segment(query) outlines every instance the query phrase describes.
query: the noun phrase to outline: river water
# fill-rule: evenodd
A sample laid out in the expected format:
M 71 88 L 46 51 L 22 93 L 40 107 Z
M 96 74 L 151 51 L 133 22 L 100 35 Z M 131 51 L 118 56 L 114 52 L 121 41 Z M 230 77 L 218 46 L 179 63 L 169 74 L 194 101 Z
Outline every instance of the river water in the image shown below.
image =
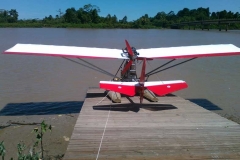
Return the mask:
M 84 100 L 86 92 L 89 87 L 98 87 L 99 80 L 110 80 L 111 76 L 103 73 L 80 60 L 76 59 L 77 63 L 58 57 L 25 56 L 0 54 L 0 110 L 0 115 L 34 115 L 75 113 L 79 112 L 79 108 Z M 11 47 L 17 43 L 23 43 L 44 44 L 110 48 L 116 48 L 120 49 L 125 47 L 124 40 L 127 39 L 131 45 L 138 49 L 143 48 L 169 47 L 178 46 L 216 44 L 233 44 L 240 47 L 240 31 L 235 31 L 221 32 L 217 31 L 169 30 L 158 30 L 152 29 L 148 30 L 124 29 L 67 29 L 45 28 L 36 29 L 24 28 L 7 28 L 5 29 L 0 29 L 0 35 L 1 39 L 0 48 L 1 52 Z M 162 72 L 150 78 L 150 80 L 183 80 L 187 82 L 189 87 L 182 91 L 176 92 L 176 94 L 183 97 L 208 109 L 229 117 L 240 117 L 240 56 L 226 57 L 200 58 L 179 66 Z M 122 61 L 119 60 L 108 60 L 84 59 L 114 75 Z M 148 71 L 168 61 L 166 60 L 153 60 L 147 64 L 147 71 Z M 141 69 L 141 63 L 137 66 Z

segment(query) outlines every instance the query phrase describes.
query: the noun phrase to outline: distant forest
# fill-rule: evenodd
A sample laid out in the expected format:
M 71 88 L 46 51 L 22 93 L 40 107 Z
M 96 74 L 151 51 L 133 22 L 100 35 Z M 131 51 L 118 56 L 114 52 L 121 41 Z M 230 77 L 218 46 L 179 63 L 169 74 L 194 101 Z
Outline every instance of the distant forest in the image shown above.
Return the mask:
M 169 13 L 161 12 L 156 13 L 156 16 L 150 17 L 146 14 L 133 21 L 129 21 L 127 15 L 123 17 L 119 18 L 115 15 L 108 14 L 106 17 L 99 16 L 100 10 L 98 6 L 87 4 L 77 10 L 74 8 L 69 8 L 64 12 L 61 11 L 61 9 L 58 10 L 55 16 L 49 15 L 42 19 L 18 19 L 18 13 L 16 9 L 6 10 L 0 10 L 0 27 L 45 27 L 68 28 L 134 28 L 136 29 L 141 28 L 145 29 L 156 28 L 170 28 L 172 24 L 181 22 L 196 21 L 218 19 L 240 19 L 239 11 L 235 13 L 230 11 L 228 12 L 225 10 L 217 12 L 210 12 L 210 8 L 203 8 L 191 9 L 185 8 L 175 13 L 171 10 Z M 228 29 L 240 29 L 240 24 L 231 24 Z M 212 24 L 210 28 L 216 28 L 218 27 Z

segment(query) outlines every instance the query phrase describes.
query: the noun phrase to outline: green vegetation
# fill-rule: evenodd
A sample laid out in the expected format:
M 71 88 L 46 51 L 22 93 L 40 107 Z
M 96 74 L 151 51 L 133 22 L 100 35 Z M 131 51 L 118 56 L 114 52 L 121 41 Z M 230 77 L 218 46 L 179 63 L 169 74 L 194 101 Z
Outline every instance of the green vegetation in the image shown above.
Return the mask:
M 34 144 L 28 151 L 28 152 L 26 151 L 27 147 L 25 145 L 23 141 L 19 141 L 21 142 L 17 144 L 17 150 L 18 160 L 35 160 L 44 159 L 44 155 L 43 140 L 44 134 L 48 131 L 52 132 L 51 131 L 52 129 L 51 125 L 46 124 L 45 121 L 42 121 L 39 128 L 34 128 L 32 132 L 36 134 L 36 140 Z M 6 153 L 6 151 L 3 140 L 0 144 L 0 155 L 2 158 L 2 160 L 4 160 L 5 155 Z M 61 159 L 63 156 L 63 155 L 59 155 L 53 158 L 57 159 Z M 39 147 L 39 143 L 40 141 L 40 145 Z M 11 159 L 13 159 L 12 157 Z
M 36 135 L 36 141 L 33 147 L 34 147 L 34 150 L 39 144 L 40 141 L 40 148 L 41 158 L 45 157 L 44 156 L 43 141 L 44 132 L 45 134 L 48 130 L 49 131 L 51 132 L 52 128 L 51 125 L 46 124 L 45 121 L 42 121 L 40 128 L 39 130 L 38 126 L 36 129 L 35 127 L 33 131 Z M 37 153 L 36 156 L 38 155 Z
M 58 13 L 54 18 L 51 14 L 42 19 L 36 19 L 18 20 L 18 13 L 14 8 L 9 11 L 4 10 L 0 11 L 0 27 L 45 27 L 68 28 L 170 28 L 172 24 L 182 22 L 219 19 L 240 19 L 239 11 L 235 13 L 230 11 L 228 12 L 225 10 L 217 12 L 210 12 L 209 8 L 205 8 L 191 9 L 185 8 L 181 10 L 176 14 L 172 11 L 168 13 L 163 12 L 159 12 L 153 17 L 149 17 L 147 13 L 136 20 L 130 21 L 129 22 L 127 16 L 125 16 L 121 19 L 118 19 L 116 15 L 111 15 L 109 14 L 105 17 L 99 16 L 100 8 L 94 5 L 88 4 L 77 10 L 74 8 L 68 8 L 64 13 L 59 8 Z M 240 24 L 231 24 L 230 29 L 240 29 Z M 211 28 L 216 28 L 218 27 L 213 25 Z
M 5 154 L 6 152 L 3 140 L 0 144 L 0 155 L 2 158 L 2 160 L 4 160 Z
M 25 142 L 21 142 L 17 144 L 17 150 L 18 150 L 17 154 L 18 156 L 18 160 L 39 160 L 40 158 L 39 154 L 36 152 L 35 153 L 35 148 L 31 149 L 30 149 L 28 154 L 25 154 L 26 147 L 24 143 Z

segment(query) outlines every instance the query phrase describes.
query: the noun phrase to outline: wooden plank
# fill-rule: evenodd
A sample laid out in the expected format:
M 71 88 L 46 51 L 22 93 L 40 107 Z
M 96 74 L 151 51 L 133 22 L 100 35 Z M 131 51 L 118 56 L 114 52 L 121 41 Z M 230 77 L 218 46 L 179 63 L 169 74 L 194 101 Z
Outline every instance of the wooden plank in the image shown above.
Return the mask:
M 126 97 L 122 97 L 122 104 L 112 104 L 110 100 L 106 98 L 99 104 L 95 105 L 104 98 L 103 90 L 97 89 L 89 89 L 81 111 L 78 118 L 65 155 L 64 159 L 69 160 L 78 159 L 88 160 L 97 159 L 101 160 L 110 159 L 196 159 L 240 159 L 240 126 L 236 123 L 226 119 L 191 102 L 182 98 L 176 96 L 164 97 L 158 97 L 160 102 L 150 102 L 144 100 L 142 105 L 134 103 L 139 103 L 139 97 L 131 97 L 130 100 Z

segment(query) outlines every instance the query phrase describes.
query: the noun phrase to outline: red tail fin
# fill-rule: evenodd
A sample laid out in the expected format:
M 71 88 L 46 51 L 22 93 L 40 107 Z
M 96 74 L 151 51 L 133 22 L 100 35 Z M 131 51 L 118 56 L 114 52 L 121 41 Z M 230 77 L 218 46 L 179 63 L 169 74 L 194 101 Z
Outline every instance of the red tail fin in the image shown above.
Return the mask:
M 146 58 L 144 58 L 143 61 L 142 69 L 139 84 L 140 82 L 140 102 L 141 104 L 143 100 L 144 88 L 145 76 L 146 62 Z

